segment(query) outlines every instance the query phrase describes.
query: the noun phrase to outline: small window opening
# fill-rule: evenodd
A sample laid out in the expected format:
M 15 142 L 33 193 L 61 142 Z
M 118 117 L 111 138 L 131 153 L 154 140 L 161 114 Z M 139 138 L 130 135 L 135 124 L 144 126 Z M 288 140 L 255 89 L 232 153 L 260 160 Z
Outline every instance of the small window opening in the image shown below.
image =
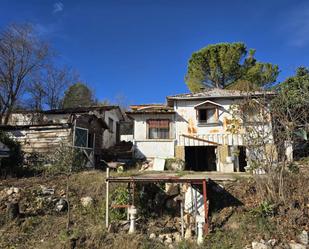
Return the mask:
M 217 123 L 218 121 L 217 119 L 216 108 L 209 108 L 205 109 L 199 109 L 198 112 L 198 119 L 199 123 L 205 123 L 209 124 L 213 123 Z

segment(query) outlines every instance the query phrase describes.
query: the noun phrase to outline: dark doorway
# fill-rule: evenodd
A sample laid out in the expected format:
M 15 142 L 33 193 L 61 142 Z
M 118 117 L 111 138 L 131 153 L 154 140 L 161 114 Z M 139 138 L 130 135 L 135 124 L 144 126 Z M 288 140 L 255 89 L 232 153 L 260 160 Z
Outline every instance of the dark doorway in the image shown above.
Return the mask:
M 238 146 L 239 154 L 239 171 L 241 172 L 245 172 L 245 167 L 247 166 L 246 153 L 246 147 L 244 146 Z
M 216 147 L 214 146 L 186 146 L 185 149 L 185 156 L 186 170 L 203 171 L 215 171 L 217 170 L 216 163 L 216 151 L 215 153 Z

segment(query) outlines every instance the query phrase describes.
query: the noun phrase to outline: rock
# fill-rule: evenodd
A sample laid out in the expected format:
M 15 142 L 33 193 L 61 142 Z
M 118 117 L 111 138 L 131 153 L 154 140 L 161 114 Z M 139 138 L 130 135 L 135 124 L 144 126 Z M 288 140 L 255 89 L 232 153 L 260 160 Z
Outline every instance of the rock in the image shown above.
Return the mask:
M 48 188 L 44 186 L 41 186 L 42 194 L 45 195 L 54 195 L 55 191 L 53 188 Z
M 16 193 L 16 194 L 20 192 L 20 189 L 16 187 L 12 187 L 14 193 Z
M 155 233 L 151 233 L 149 237 L 149 239 L 155 239 L 156 238 L 156 234 Z
M 59 193 L 60 196 L 65 196 L 66 194 L 65 190 L 62 189 Z
M 6 192 L 7 196 L 9 196 L 13 194 L 14 192 L 13 188 L 9 188 Z
M 158 239 L 159 241 L 163 243 L 163 242 L 165 238 L 165 234 L 159 234 Z
M 293 242 L 291 242 L 289 243 L 290 249 L 306 249 L 306 246 L 302 244 Z
M 298 237 L 299 242 L 304 245 L 308 245 L 309 241 L 308 234 L 308 232 L 304 230 L 302 232 Z
M 185 169 L 185 162 L 179 159 L 174 159 L 170 160 L 167 160 L 166 162 L 166 166 L 167 170 L 176 171 L 181 171 Z
M 276 245 L 277 241 L 276 239 L 271 239 L 267 241 L 266 244 L 272 247 L 274 247 Z
M 66 200 L 62 198 L 60 199 L 58 199 L 60 200 L 56 203 L 55 208 L 56 211 L 61 212 L 66 211 L 68 207 L 68 204 Z
M 168 248 L 170 249 L 174 249 L 174 246 L 171 244 L 169 244 Z
M 252 243 L 252 249 L 271 249 L 271 247 L 263 243 L 254 241 Z
M 159 234 L 159 236 L 158 237 L 163 240 L 165 239 L 165 234 Z
M 172 244 L 173 241 L 171 235 L 167 235 L 165 240 L 164 243 L 167 244 Z
M 181 235 L 179 232 L 175 232 L 174 234 L 173 232 L 173 237 L 176 243 L 180 242 L 182 240 Z
M 94 201 L 93 198 L 92 198 L 89 196 L 85 197 L 82 197 L 80 200 L 83 207 L 88 207 L 92 206 Z

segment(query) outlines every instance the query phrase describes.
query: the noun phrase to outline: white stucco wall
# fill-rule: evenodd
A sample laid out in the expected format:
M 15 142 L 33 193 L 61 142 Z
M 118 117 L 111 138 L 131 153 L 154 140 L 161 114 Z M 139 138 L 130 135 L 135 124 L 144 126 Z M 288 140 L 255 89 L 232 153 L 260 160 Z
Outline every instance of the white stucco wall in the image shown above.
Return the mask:
M 218 124 L 198 124 L 197 112 L 194 106 L 202 103 L 206 100 L 192 100 L 194 101 L 179 100 L 175 101 L 174 108 L 178 115 L 177 115 L 175 127 L 175 134 L 178 144 L 185 145 L 193 145 L 191 144 L 183 144 L 184 139 L 180 136 L 183 134 L 190 134 L 194 128 L 194 134 L 205 139 L 223 144 L 232 145 L 244 145 L 245 143 L 243 136 L 245 130 L 241 129 L 239 134 L 232 134 L 226 130 L 226 127 L 224 127 L 224 120 L 231 120 L 232 116 L 231 105 L 239 103 L 239 100 L 231 99 L 217 99 L 211 101 L 223 107 L 218 107 Z M 259 127 L 264 133 L 271 134 L 271 123 Z
M 218 116 L 219 120 L 218 124 L 208 124 L 210 125 L 204 124 L 202 125 L 198 124 L 197 113 L 194 107 L 195 106 L 205 101 L 206 100 L 201 100 L 189 101 L 179 100 L 175 101 L 174 110 L 179 114 L 176 124 L 176 136 L 178 139 L 181 134 L 189 134 L 188 126 L 192 126 L 192 127 L 196 128 L 196 134 L 213 134 L 218 133 L 220 134 L 225 133 L 223 126 L 224 118 L 230 119 L 232 116 L 229 110 L 231 105 L 236 102 L 232 100 L 225 99 L 219 100 L 212 101 L 216 103 L 224 107 L 223 108 L 219 108 L 218 112 Z
M 135 156 L 139 158 L 145 157 L 148 158 L 160 157 L 165 158 L 170 158 L 174 157 L 174 152 L 175 142 L 174 140 L 175 136 L 174 123 L 175 117 L 174 119 L 174 114 L 135 114 L 134 117 L 134 138 L 133 142 L 135 147 Z M 149 119 L 169 119 L 173 122 L 170 123 L 170 139 L 147 139 L 148 130 L 147 121 Z
M 139 141 L 134 140 L 135 152 L 135 157 L 138 158 L 153 158 L 157 157 L 164 158 L 173 158 L 174 156 L 175 140 L 173 139 L 159 139 L 151 140 L 147 139 L 149 140 L 137 140 Z

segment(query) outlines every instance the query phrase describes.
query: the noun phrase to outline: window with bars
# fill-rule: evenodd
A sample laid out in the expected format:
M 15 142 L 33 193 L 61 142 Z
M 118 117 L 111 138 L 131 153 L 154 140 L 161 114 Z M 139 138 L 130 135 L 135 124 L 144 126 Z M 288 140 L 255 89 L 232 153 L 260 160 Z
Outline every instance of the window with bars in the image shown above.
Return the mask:
M 148 127 L 148 138 L 151 139 L 169 139 L 170 137 L 170 121 L 167 119 L 152 119 L 147 121 Z
M 84 147 L 84 148 L 88 147 L 88 129 L 77 127 L 75 127 L 75 133 L 74 142 L 74 146 L 79 147 Z

